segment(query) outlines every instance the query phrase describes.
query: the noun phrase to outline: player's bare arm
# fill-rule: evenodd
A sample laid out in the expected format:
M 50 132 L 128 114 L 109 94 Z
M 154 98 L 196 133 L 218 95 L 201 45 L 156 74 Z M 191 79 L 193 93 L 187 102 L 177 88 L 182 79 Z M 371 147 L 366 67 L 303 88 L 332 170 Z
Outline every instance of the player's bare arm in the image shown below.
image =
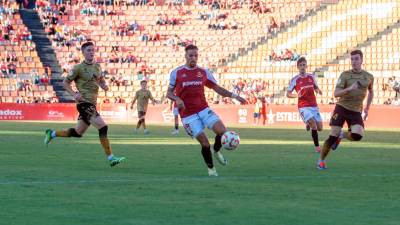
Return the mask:
M 78 91 L 76 92 L 72 89 L 71 82 L 72 81 L 69 81 L 66 77 L 63 82 L 63 86 L 66 91 L 73 96 L 74 100 L 78 102 L 83 101 L 83 99 L 81 95 Z
M 368 116 L 368 114 L 370 107 L 371 104 L 374 96 L 373 85 L 371 84 L 368 89 L 367 102 L 363 112 L 363 120 L 366 120 Z
M 286 97 L 291 98 L 298 98 L 298 95 L 294 93 L 291 93 L 293 92 L 288 90 L 286 93 Z
M 184 102 L 179 97 L 174 94 L 174 87 L 169 87 L 167 91 L 167 98 L 171 99 L 171 100 L 176 102 L 178 108 L 180 109 L 184 109 L 185 107 Z
M 104 91 L 108 91 L 109 89 L 109 88 L 103 76 L 102 75 L 99 79 L 99 85 Z
M 317 94 L 322 95 L 322 93 L 321 89 L 317 86 L 315 86 L 314 89 Z
M 151 93 L 150 91 L 150 100 L 151 100 L 153 105 L 160 103 L 155 99 L 154 98 Z
M 243 98 L 236 94 L 229 91 L 222 87 L 218 85 L 215 85 L 212 89 L 220 95 L 224 97 L 230 97 L 235 99 L 239 101 L 240 103 L 245 104 L 248 102 Z
M 133 107 L 137 99 L 136 97 L 136 95 L 132 101 L 130 108 L 133 109 Z
M 359 87 L 356 81 L 355 83 L 354 83 L 350 86 L 344 89 L 337 87 L 335 89 L 334 93 L 334 97 L 339 98 L 337 97 L 341 97 L 345 95 L 351 91 L 354 90 L 358 89 Z

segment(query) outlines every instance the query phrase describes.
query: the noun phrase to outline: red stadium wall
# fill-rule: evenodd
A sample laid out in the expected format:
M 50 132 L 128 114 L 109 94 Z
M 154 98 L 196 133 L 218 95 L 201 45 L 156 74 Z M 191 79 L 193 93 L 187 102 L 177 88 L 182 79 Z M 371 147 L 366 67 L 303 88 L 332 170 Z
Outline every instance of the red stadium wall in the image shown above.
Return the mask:
M 0 120 L 28 120 L 51 121 L 75 121 L 78 115 L 74 104 L 26 104 L 0 103 Z M 296 106 L 280 105 L 272 105 L 267 107 L 267 115 L 266 126 L 274 125 L 283 126 L 304 126 L 298 113 Z M 382 106 L 372 106 L 369 117 L 366 122 L 366 126 L 380 128 L 400 128 L 400 120 L 398 116 L 400 113 L 400 107 Z M 234 105 L 211 105 L 215 111 L 223 120 L 227 124 L 247 124 L 251 125 L 253 121 L 253 105 L 240 106 Z M 104 104 L 98 106 L 98 110 L 105 120 L 109 122 L 120 122 L 133 123 L 137 121 L 137 111 L 127 110 L 126 104 Z M 164 123 L 168 124 L 173 122 L 173 116 L 168 105 L 159 105 L 155 106 L 150 106 L 146 117 L 149 122 L 156 123 Z M 325 126 L 327 126 L 334 106 L 328 105 L 326 106 L 321 106 L 320 109 Z

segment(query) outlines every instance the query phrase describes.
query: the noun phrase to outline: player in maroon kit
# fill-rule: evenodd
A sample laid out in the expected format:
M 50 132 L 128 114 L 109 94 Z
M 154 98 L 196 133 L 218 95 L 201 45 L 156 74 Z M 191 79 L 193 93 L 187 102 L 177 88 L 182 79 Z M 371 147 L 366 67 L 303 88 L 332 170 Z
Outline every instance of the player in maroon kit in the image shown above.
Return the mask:
M 318 135 L 318 131 L 322 131 L 323 127 L 322 123 L 322 119 L 319 110 L 316 99 L 315 92 L 322 95 L 322 93 L 318 86 L 313 74 L 306 73 L 307 66 L 307 62 L 306 58 L 302 57 L 297 60 L 297 67 L 299 71 L 299 74 L 292 78 L 290 82 L 289 86 L 287 90 L 286 96 L 290 98 L 298 98 L 298 108 L 300 115 L 303 120 L 305 124 L 311 128 L 311 135 L 314 142 L 316 153 L 321 151 L 319 144 Z M 296 89 L 297 95 L 292 93 Z
M 185 47 L 185 55 L 186 63 L 172 71 L 170 77 L 170 84 L 167 93 L 167 97 L 176 102 L 182 122 L 184 128 L 188 135 L 197 139 L 201 145 L 202 149 L 202 155 L 207 166 L 209 176 L 218 176 L 213 163 L 210 144 L 204 130 L 205 126 L 216 134 L 213 150 L 215 156 L 222 165 L 227 165 L 227 161 L 221 153 L 221 136 L 226 132 L 226 128 L 221 120 L 209 107 L 206 100 L 204 92 L 205 86 L 212 89 L 223 97 L 231 97 L 236 99 L 242 103 L 246 103 L 245 99 L 219 86 L 211 72 L 207 69 L 197 66 L 198 54 L 198 48 L 194 45 L 189 45 Z

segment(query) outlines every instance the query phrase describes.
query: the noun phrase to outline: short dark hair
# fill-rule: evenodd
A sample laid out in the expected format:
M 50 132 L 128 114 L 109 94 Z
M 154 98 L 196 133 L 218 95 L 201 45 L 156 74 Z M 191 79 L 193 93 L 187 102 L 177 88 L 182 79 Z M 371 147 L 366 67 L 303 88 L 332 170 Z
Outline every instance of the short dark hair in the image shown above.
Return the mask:
M 94 43 L 90 41 L 89 41 L 85 42 L 85 43 L 81 45 L 81 50 L 83 51 L 86 47 L 90 46 L 94 46 Z
M 352 56 L 355 55 L 359 54 L 362 59 L 363 57 L 363 52 L 360 50 L 359 49 L 351 51 L 350 55 Z
M 190 50 L 198 50 L 198 47 L 196 45 L 190 44 L 185 47 L 185 52 L 189 51 Z
M 306 58 L 302 56 L 303 57 L 300 57 L 297 61 L 297 65 L 298 65 L 303 62 L 307 62 Z

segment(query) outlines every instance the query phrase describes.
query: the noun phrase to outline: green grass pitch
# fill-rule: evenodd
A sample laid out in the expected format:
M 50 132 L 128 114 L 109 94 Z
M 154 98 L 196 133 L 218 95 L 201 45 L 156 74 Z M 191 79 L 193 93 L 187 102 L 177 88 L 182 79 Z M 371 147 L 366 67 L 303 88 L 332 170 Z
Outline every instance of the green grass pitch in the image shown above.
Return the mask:
M 92 127 L 82 139 L 66 139 L 58 138 L 46 148 L 43 143 L 44 129 L 49 128 L 70 128 L 73 124 L 59 123 L 42 123 L 0 122 L 0 224 L 15 225 L 23 224 L 46 225 L 107 225 L 112 224 L 153 225 L 239 225 L 284 225 L 320 225 L 396 225 L 400 224 L 400 130 L 367 130 L 365 139 L 357 143 L 343 142 L 337 151 L 331 153 L 328 159 L 328 171 L 318 171 L 315 166 L 318 155 L 314 153 L 310 134 L 302 129 L 276 128 L 256 128 L 232 127 L 241 135 L 241 146 L 235 151 L 222 151 L 229 161 L 229 166 L 222 167 L 214 160 L 219 174 L 219 178 L 209 178 L 197 143 L 184 134 L 182 128 L 179 136 L 170 136 L 171 126 L 149 126 L 151 134 L 146 136 L 142 134 L 132 135 L 133 126 L 109 124 L 109 136 L 115 154 L 128 158 L 124 163 L 114 168 L 110 168 L 99 143 L 97 131 Z M 321 145 L 329 132 L 325 131 L 319 134 Z

